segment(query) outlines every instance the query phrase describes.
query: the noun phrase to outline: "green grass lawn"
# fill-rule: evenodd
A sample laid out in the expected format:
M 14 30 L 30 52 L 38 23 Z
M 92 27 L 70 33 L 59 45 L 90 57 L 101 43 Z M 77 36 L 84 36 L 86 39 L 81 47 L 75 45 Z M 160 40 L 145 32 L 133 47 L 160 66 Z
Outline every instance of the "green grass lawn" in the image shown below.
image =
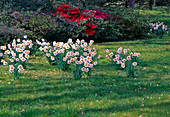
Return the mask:
M 159 22 L 165 22 L 163 23 L 169 27 L 170 27 L 170 10 L 169 6 L 161 6 L 157 7 L 153 7 L 153 10 L 138 10 L 141 12 L 139 13 L 145 16 L 146 19 L 146 17 L 152 21 L 155 22 L 161 21 Z
M 110 117 L 108 116 L 119 117 L 166 117 L 170 116 L 170 66 L 170 36 L 166 35 L 163 39 L 159 39 L 156 37 L 152 39 L 132 41 L 109 42 L 93 44 L 99 52 L 102 57 L 99 61 L 97 66 L 94 67 L 92 75 L 90 78 L 84 77 L 77 81 L 73 79 L 72 71 L 64 72 L 58 71 L 55 66 L 49 65 L 47 61 L 43 56 L 39 56 L 37 52 L 35 56 L 31 57 L 28 63 L 26 71 L 24 71 L 19 79 L 15 80 L 11 79 L 7 67 L 0 65 L 0 117 L 25 117 L 38 116 L 42 117 L 51 116 L 62 117 L 91 116 Z M 109 49 L 115 52 L 119 47 L 128 48 L 136 52 L 141 53 L 142 65 L 137 67 L 139 71 L 135 78 L 128 78 L 124 71 L 118 69 L 109 63 L 105 57 L 105 49 Z M 163 21 L 166 25 L 170 26 L 170 18 L 168 12 L 165 11 L 163 7 L 154 7 L 152 11 L 147 10 L 143 10 L 140 12 L 154 21 Z
M 38 56 L 38 53 L 29 60 L 27 69 L 18 80 L 12 80 L 9 76 L 7 67 L 0 65 L 0 116 L 3 117 L 13 116 L 11 117 L 20 116 L 28 117 L 35 116 L 40 116 L 44 117 L 49 116 L 65 117 L 78 116 L 98 116 L 102 117 L 106 116 L 125 117 L 168 117 L 170 113 L 170 95 L 169 97 L 170 85 L 170 37 L 166 36 L 163 40 L 158 38 L 146 40 L 132 41 L 112 42 L 100 43 L 93 45 L 98 49 L 100 49 L 99 53 L 103 56 L 93 70 L 92 77 L 88 78 L 84 77 L 80 80 L 76 81 L 73 78 L 71 71 L 63 72 L 58 71 L 55 66 L 52 66 L 48 64 L 46 59 Z M 135 78 L 127 78 L 125 73 L 121 70 L 118 70 L 108 62 L 105 57 L 105 49 L 108 49 L 116 51 L 118 47 L 128 48 L 136 52 L 141 52 L 142 66 L 138 66 L 139 72 Z

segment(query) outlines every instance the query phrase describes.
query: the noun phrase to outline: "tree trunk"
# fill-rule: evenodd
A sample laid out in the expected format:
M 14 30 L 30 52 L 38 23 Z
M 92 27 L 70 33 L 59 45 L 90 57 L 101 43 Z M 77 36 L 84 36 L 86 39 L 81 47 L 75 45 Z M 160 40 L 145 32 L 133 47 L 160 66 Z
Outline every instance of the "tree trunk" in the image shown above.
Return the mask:
M 125 6 L 127 9 L 128 5 L 128 0 L 125 0 Z
M 154 0 L 154 6 L 156 6 L 156 0 Z
M 148 5 L 150 10 L 152 10 L 152 0 L 149 0 L 149 4 Z
M 128 0 L 129 2 L 129 6 L 132 8 L 134 8 L 135 4 L 135 0 Z
M 140 0 L 139 8 L 142 8 L 140 7 L 144 4 L 144 0 Z

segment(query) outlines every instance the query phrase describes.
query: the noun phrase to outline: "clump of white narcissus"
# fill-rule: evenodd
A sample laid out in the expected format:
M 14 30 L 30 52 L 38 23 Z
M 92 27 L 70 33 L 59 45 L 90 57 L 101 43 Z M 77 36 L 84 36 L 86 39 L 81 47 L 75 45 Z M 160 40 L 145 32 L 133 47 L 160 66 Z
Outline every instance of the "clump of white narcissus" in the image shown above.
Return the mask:
M 79 79 L 82 77 L 83 73 L 87 74 L 88 76 L 91 74 L 91 70 L 95 64 L 96 65 L 97 65 L 97 61 L 96 57 L 97 53 L 95 48 L 92 48 L 92 44 L 95 42 L 92 40 L 90 40 L 90 43 L 85 42 L 85 40 L 81 40 L 81 42 L 78 38 L 74 44 L 72 40 L 73 39 L 68 39 L 68 43 L 58 42 L 53 41 L 53 45 L 50 45 L 50 43 L 45 41 L 43 38 L 41 42 L 37 40 L 37 42 L 40 46 L 41 45 L 39 49 L 45 54 L 50 64 L 55 63 L 58 67 L 59 69 L 64 70 L 64 71 L 68 69 L 70 65 L 72 65 L 71 69 L 73 69 L 74 78 L 78 80 Z
M 43 52 L 45 55 L 47 59 L 50 64 L 54 64 L 57 65 L 58 69 L 65 71 L 68 70 L 69 66 L 69 64 L 67 64 L 67 63 L 68 59 L 67 61 L 68 56 L 66 56 L 66 53 L 71 50 L 71 48 L 69 44 L 71 43 L 67 42 L 69 43 L 57 42 L 54 41 L 52 45 L 51 46 L 49 42 L 45 42 L 44 38 L 43 40 L 42 38 L 42 42 L 41 42 L 37 40 L 36 41 L 39 46 L 40 44 L 39 50 Z
M 0 49 L 4 51 L 4 52 L 0 54 L 4 55 L 4 59 L 1 59 L 1 61 L 3 64 L 4 65 L 9 65 L 9 72 L 13 74 L 14 78 L 18 78 L 21 72 L 23 72 L 25 70 L 26 66 L 27 59 L 31 58 L 30 57 L 30 50 L 25 49 L 27 48 L 29 49 L 33 47 L 33 45 L 32 40 L 22 40 L 22 41 L 19 39 L 15 40 L 15 38 L 10 45 L 9 43 L 7 46 L 1 46 Z
M 159 38 L 162 38 L 165 31 L 166 33 L 166 30 L 168 34 L 168 29 L 167 25 L 164 25 L 163 22 L 155 22 L 157 23 L 152 23 L 148 24 L 150 25 L 150 31 L 153 32 L 159 36 Z
M 2 64 L 1 60 L 3 59 L 3 54 L 4 56 L 3 51 L 7 50 L 6 49 L 6 46 L 0 46 L 0 64 Z
M 130 49 L 124 49 L 122 47 L 118 48 L 117 52 L 115 55 L 112 51 L 111 53 L 108 49 L 106 49 L 106 53 L 108 53 L 105 57 L 111 60 L 109 61 L 113 63 L 112 64 L 118 67 L 118 68 L 122 68 L 126 70 L 127 76 L 130 77 L 132 76 L 133 78 L 135 75 L 135 73 L 136 69 L 135 69 L 138 63 L 142 62 L 141 61 L 139 57 L 140 55 L 140 53 L 132 52 L 130 52 L 129 53 Z
M 92 69 L 96 64 L 97 66 L 97 62 L 100 57 L 100 55 L 98 56 L 96 49 L 93 47 L 92 46 L 94 42 L 93 40 L 90 40 L 90 43 L 85 42 L 85 40 L 80 40 L 78 38 L 74 44 L 71 44 L 72 50 L 73 51 L 68 52 L 67 55 L 69 55 L 70 54 L 68 62 L 68 64 L 72 64 L 73 65 L 72 69 L 73 69 L 74 78 L 77 80 L 81 78 L 83 75 L 84 74 L 88 75 L 86 76 L 91 76 Z

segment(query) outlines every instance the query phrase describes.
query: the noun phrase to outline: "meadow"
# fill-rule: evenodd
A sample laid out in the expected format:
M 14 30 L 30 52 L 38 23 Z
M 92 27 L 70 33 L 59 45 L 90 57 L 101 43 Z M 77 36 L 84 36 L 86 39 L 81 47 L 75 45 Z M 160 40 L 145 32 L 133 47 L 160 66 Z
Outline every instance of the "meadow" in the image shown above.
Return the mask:
M 170 79 L 169 70 L 170 56 L 169 37 L 167 36 L 162 39 L 155 39 L 132 41 L 99 43 L 94 45 L 99 51 L 102 57 L 98 64 L 94 69 L 92 77 L 88 78 L 83 78 L 77 81 L 74 80 L 71 71 L 63 72 L 58 71 L 55 66 L 48 65 L 46 58 L 39 57 L 38 53 L 29 60 L 28 67 L 27 69 L 18 80 L 11 80 L 11 79 L 8 73 L 8 68 L 0 66 L 0 84 L 1 82 L 0 91 L 1 98 L 0 105 L 1 109 L 0 114 L 2 116 L 63 116 L 129 116 L 146 116 L 150 117 L 154 116 L 165 117 L 169 115 L 169 96 L 168 94 L 170 89 L 169 84 L 169 77 Z M 140 71 L 135 78 L 127 78 L 125 73 L 117 69 L 109 63 L 105 57 L 105 49 L 116 50 L 118 47 L 129 48 L 134 51 L 140 52 L 143 65 L 138 68 Z
M 154 38 L 131 41 L 108 42 L 96 43 L 93 45 L 101 56 L 101 58 L 98 63 L 94 68 L 91 77 L 84 77 L 79 80 L 74 80 L 71 69 L 66 72 L 58 70 L 55 65 L 50 65 L 45 57 L 38 52 L 34 55 L 30 57 L 26 70 L 22 73 L 20 78 L 14 80 L 9 73 L 7 66 L 0 65 L 0 117 L 30 117 L 34 116 L 43 117 L 53 116 L 60 117 L 75 117 L 82 116 L 91 117 L 95 116 L 102 117 L 111 117 L 109 116 L 118 117 L 168 117 L 170 113 L 170 96 L 169 94 L 170 88 L 170 37 L 166 33 L 163 38 L 160 39 L 154 35 Z M 137 66 L 138 72 L 135 77 L 127 77 L 125 72 L 120 69 L 118 69 L 109 62 L 105 57 L 106 53 L 105 50 L 108 49 L 114 52 L 120 47 L 129 49 L 135 52 L 139 52 L 142 62 L 141 66 Z M 169 17 L 165 18 L 168 23 Z M 150 13 L 155 14 L 154 10 Z M 156 14 L 158 18 L 159 13 Z

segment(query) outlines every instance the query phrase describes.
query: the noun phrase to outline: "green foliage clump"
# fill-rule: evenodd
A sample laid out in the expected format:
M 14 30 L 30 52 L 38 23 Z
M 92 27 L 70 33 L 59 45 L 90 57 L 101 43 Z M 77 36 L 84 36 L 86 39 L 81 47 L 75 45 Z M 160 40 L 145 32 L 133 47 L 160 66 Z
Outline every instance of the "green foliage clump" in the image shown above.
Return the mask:
M 29 9 L 33 11 L 25 11 L 25 9 L 19 9 L 15 8 L 13 12 L 13 6 L 10 10 L 10 6 L 11 5 L 3 6 L 5 9 L 9 8 L 6 12 L 4 9 L 1 15 L 0 20 L 6 25 L 10 27 L 16 27 L 16 32 L 21 31 L 29 37 L 33 39 L 38 39 L 45 38 L 48 42 L 57 41 L 61 41 L 66 42 L 68 38 L 72 37 L 73 38 L 83 38 L 87 41 L 92 39 L 96 42 L 110 41 L 119 40 L 125 40 L 123 39 L 130 40 L 140 38 L 148 33 L 149 29 L 148 27 L 148 23 L 140 19 L 141 17 L 138 12 L 134 10 L 116 6 L 116 7 L 111 6 L 105 7 L 100 8 L 99 6 L 90 7 L 92 4 L 83 5 L 80 9 L 81 3 L 76 13 L 79 13 L 79 17 L 80 16 L 86 17 L 81 22 L 73 21 L 68 20 L 65 16 L 58 13 L 59 9 L 55 9 L 55 7 L 62 8 L 59 3 L 63 3 L 61 1 L 55 2 L 51 0 L 50 4 L 52 4 L 49 12 L 43 12 L 43 7 L 36 8 L 36 10 Z M 74 2 L 68 2 L 71 9 L 66 7 L 63 9 L 68 10 L 76 10 Z M 99 17 L 95 17 L 97 12 L 97 16 L 101 16 L 105 15 L 108 18 Z M 88 8 L 89 12 L 84 12 L 83 9 Z M 13 34 L 12 38 L 19 35 Z M 78 14 L 70 14 L 75 16 Z M 53 10 L 57 11 L 57 12 L 53 12 Z M 10 37 L 11 39 L 11 34 Z
M 148 22 L 143 19 L 145 18 L 140 18 L 143 16 L 141 15 L 140 15 L 138 11 L 135 10 L 122 7 L 117 6 L 113 8 L 111 13 L 109 14 L 112 14 L 113 18 L 112 20 L 114 20 L 119 31 L 120 35 L 118 37 L 122 39 L 131 40 L 139 38 L 146 36 L 146 35 L 149 31 L 149 24 Z
M 51 10 L 53 6 L 51 0 L 2 0 L 1 2 L 0 0 L 0 4 L 1 8 L 5 8 L 6 5 L 11 6 L 9 7 L 13 10 L 20 11 L 24 10 L 25 11 L 29 10 L 30 11 L 34 11 L 41 10 L 42 12 L 46 12 L 46 13 L 50 11 Z

